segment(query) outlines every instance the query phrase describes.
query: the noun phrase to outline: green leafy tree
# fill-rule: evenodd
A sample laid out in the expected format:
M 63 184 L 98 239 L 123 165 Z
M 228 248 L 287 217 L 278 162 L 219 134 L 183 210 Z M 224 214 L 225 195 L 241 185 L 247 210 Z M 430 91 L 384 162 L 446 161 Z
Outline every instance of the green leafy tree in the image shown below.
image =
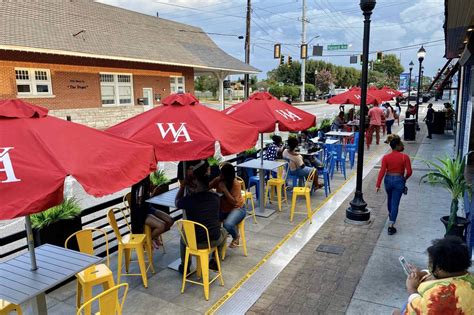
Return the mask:
M 284 94 L 283 87 L 282 87 L 278 85 L 274 85 L 269 87 L 269 93 L 276 97 L 276 98 L 280 99 Z
M 390 80 L 398 80 L 400 75 L 404 70 L 404 69 L 396 55 L 392 54 L 389 54 L 384 56 L 382 61 L 374 63 L 373 70 L 376 71 L 386 74 Z
M 195 80 L 194 84 L 195 88 L 195 90 L 203 92 L 209 91 L 212 92 L 213 96 L 216 96 L 216 94 L 218 90 L 219 84 L 217 78 L 214 76 L 206 75 L 202 75 L 204 76 L 198 76 Z
M 319 91 L 325 93 L 329 90 L 329 86 L 333 83 L 334 83 L 334 79 L 331 72 L 330 72 L 326 70 L 320 70 L 316 75 L 316 86 Z
M 308 93 L 316 93 L 316 89 L 314 85 L 309 83 L 306 83 L 305 86 L 305 92 Z
M 283 94 L 288 97 L 291 97 L 293 100 L 299 97 L 300 95 L 300 91 L 299 87 L 292 85 L 285 85 L 283 88 Z
M 286 65 L 280 65 L 279 67 L 268 72 L 267 75 L 269 79 L 274 81 L 279 82 L 286 84 L 299 84 L 301 75 L 300 74 L 301 68 L 301 64 L 298 62 L 292 62 L 292 66 Z

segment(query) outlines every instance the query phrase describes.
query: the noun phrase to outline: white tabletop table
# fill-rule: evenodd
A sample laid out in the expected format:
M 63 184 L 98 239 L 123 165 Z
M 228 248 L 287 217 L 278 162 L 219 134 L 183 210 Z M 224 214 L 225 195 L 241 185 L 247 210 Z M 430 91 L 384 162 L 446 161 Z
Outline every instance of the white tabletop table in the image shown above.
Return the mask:
M 47 310 L 45 292 L 49 289 L 72 277 L 79 272 L 101 261 L 102 258 L 85 254 L 64 248 L 49 244 L 45 244 L 36 248 L 35 251 L 37 259 L 38 269 L 31 271 L 30 258 L 30 253 L 28 252 L 1 263 L 0 264 L 0 298 L 15 304 L 21 304 L 32 299 L 36 299 L 36 303 L 33 303 L 33 313 L 42 315 L 47 314 Z
M 260 187 L 259 206 L 255 211 L 256 215 L 262 217 L 268 217 L 273 214 L 276 210 L 265 209 L 264 200 L 265 200 L 264 196 L 265 192 L 264 181 L 264 171 L 271 171 L 287 163 L 286 161 L 272 161 L 257 159 L 253 159 L 237 165 L 236 166 L 241 168 L 245 168 L 258 169 L 259 171 L 259 179 L 260 183 L 259 184 Z
M 340 131 L 331 131 L 327 133 L 326 132 L 325 136 L 340 137 L 352 137 L 354 134 L 354 132 Z
M 327 144 L 335 144 L 339 142 L 339 140 L 335 139 L 326 139 L 324 143 Z M 319 138 L 320 137 L 316 137 L 309 140 L 313 141 L 312 142 L 316 143 L 320 143 Z

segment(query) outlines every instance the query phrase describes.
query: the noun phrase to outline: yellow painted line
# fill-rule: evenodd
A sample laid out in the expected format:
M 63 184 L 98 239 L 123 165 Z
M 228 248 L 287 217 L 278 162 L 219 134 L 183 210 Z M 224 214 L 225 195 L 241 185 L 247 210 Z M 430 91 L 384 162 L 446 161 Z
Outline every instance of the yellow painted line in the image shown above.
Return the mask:
M 249 278 L 271 257 L 274 253 L 304 225 L 308 220 L 307 216 L 297 225 L 267 254 L 246 274 L 223 296 L 205 312 L 206 315 L 211 315 L 215 313 L 228 299 L 232 297 Z M 318 211 L 336 194 L 358 173 L 356 169 L 353 174 L 342 183 L 341 186 L 324 199 L 322 203 L 312 212 L 312 216 Z M 376 157 L 371 157 L 370 159 L 365 161 L 364 164 L 365 165 Z
M 210 315 L 215 313 L 229 298 L 233 296 L 238 289 L 269 259 L 276 251 L 302 227 L 308 220 L 307 216 L 287 234 L 270 252 L 266 255 L 245 275 L 223 296 L 205 313 Z M 312 216 L 325 205 L 329 200 L 331 198 L 343 188 L 345 184 L 355 176 L 356 172 L 349 177 L 349 178 L 344 181 L 338 189 L 330 194 L 312 213 Z

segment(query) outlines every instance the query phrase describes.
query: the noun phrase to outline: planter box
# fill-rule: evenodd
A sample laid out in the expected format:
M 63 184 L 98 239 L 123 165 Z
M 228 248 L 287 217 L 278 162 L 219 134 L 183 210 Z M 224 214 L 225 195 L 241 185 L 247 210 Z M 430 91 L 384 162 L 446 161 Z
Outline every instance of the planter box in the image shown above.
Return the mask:
M 466 230 L 468 226 L 471 222 L 465 218 L 457 216 L 457 224 L 454 225 L 449 232 L 445 234 L 445 236 L 450 235 L 458 236 L 459 237 L 465 242 L 466 242 Z M 449 216 L 444 216 L 440 218 L 441 221 L 445 226 L 446 229 L 448 224 L 449 218 Z
M 72 219 L 66 220 L 61 220 L 57 222 L 51 224 L 41 229 L 33 229 L 34 241 L 35 247 L 48 243 L 62 247 L 64 247 L 65 240 L 72 234 L 82 229 L 82 224 L 80 215 Z M 78 250 L 77 244 L 74 240 L 69 243 L 69 248 L 74 250 Z

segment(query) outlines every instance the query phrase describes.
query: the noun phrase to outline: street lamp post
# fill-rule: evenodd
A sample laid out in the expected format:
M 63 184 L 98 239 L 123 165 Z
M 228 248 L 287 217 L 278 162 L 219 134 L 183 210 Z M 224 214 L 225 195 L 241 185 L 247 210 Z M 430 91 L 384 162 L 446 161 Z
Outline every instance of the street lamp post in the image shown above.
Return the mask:
M 420 49 L 418 50 L 417 55 L 419 63 L 418 80 L 417 92 L 416 109 L 416 130 L 420 130 L 418 123 L 418 117 L 420 101 L 420 92 L 422 76 L 422 63 L 426 55 L 426 51 L 422 45 Z
M 346 220 L 360 224 L 368 223 L 370 218 L 370 211 L 367 207 L 367 203 L 363 200 L 362 185 L 364 154 L 364 144 L 365 124 L 365 117 L 367 94 L 368 63 L 370 28 L 370 17 L 376 4 L 376 0 L 360 0 L 360 7 L 363 12 L 364 18 L 363 54 L 363 61 L 361 79 L 361 90 L 360 113 L 359 139 L 358 144 L 357 171 L 356 191 L 353 199 L 350 203 L 350 207 L 346 211 Z
M 410 104 L 411 88 L 411 82 L 412 72 L 414 64 L 413 61 L 410 61 L 409 68 L 409 73 L 408 90 L 408 97 L 407 106 L 411 105 Z

